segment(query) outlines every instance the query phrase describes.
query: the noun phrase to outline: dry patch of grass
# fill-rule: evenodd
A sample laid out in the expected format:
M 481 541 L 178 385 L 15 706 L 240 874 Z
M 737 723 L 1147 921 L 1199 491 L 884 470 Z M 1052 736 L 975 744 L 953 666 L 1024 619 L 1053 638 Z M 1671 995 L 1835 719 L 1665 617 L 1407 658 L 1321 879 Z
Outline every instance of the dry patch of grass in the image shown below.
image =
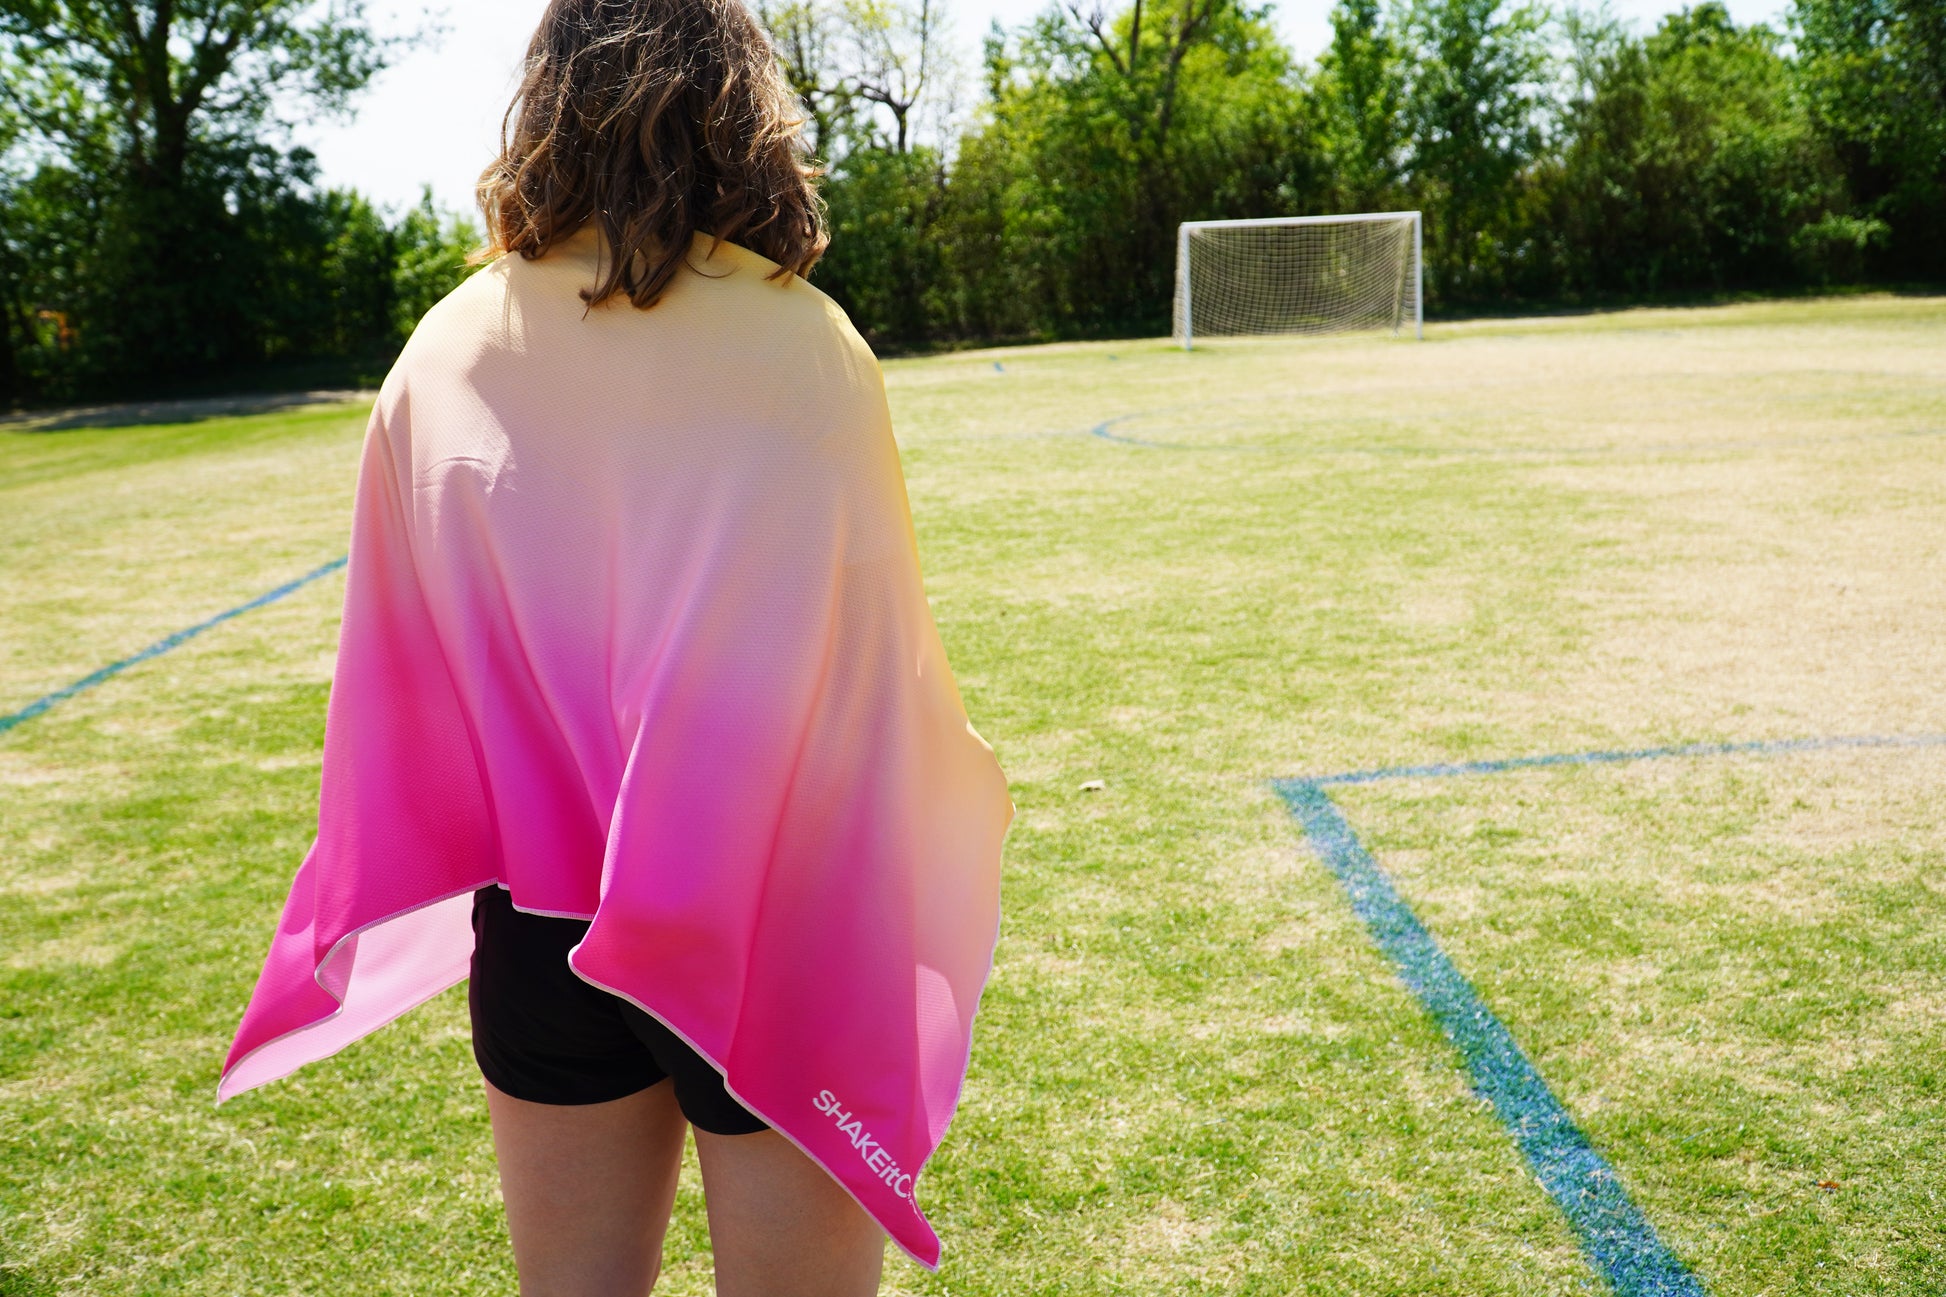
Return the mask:
M 921 1189 L 949 1247 L 938 1277 L 895 1262 L 888 1293 L 1520 1296 L 1599 1290 L 1565 1224 L 1264 785 L 1273 776 L 1610 746 L 1946 726 L 1941 710 L 1940 441 L 1904 435 L 1940 423 L 1946 308 L 1934 301 L 1854 301 L 1435 326 L 1427 341 L 1229 342 L 1185 355 L 1157 341 L 1011 349 L 887 364 L 930 592 L 973 718 L 1010 770 L 1020 811 L 1007 851 L 1003 940 L 959 1119 Z M 312 819 L 339 579 L 224 625 L 0 738 L 0 1104 L 0 1283 L 92 1295 L 321 1289 L 467 1295 L 512 1287 L 461 999 L 449 994 L 330 1061 L 217 1112 L 209 1090 Z M 1940 759 L 1882 751 L 1344 789 L 1351 817 L 1712 1293 L 1930 1294 L 1941 1289 L 1940 1026 Z M 20 703 L 341 554 L 362 411 L 0 438 L 0 649 L 0 690 Z M 682 1183 L 663 1292 L 707 1293 L 709 1250 L 693 1164 Z M 1152 450 L 1086 435 L 1106 418 L 1148 412 L 1116 428 L 1148 439 L 1261 450 Z

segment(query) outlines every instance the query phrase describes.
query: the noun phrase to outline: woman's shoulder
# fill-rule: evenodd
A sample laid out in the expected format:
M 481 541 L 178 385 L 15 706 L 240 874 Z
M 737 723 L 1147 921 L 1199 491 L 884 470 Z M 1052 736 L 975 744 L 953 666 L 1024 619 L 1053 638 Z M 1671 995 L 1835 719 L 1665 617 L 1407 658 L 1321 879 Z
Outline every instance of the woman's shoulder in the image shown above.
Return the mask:
M 741 244 L 698 232 L 692 243 L 690 269 L 703 278 L 732 288 L 750 301 L 775 307 L 779 323 L 805 331 L 812 339 L 822 335 L 831 342 L 870 354 L 869 348 L 842 307 L 819 287 L 795 273 L 783 272 L 777 262 Z
M 676 409 L 687 394 L 706 393 L 717 409 L 764 404 L 777 393 L 856 416 L 858 406 L 883 401 L 883 377 L 876 358 L 841 306 L 821 289 L 748 247 L 699 233 L 683 266 L 654 305 L 639 309 L 621 295 L 593 307 L 580 294 L 598 278 L 593 246 L 577 238 L 534 260 L 511 254 L 489 262 L 442 299 L 420 321 L 394 366 L 394 378 L 411 377 L 415 386 L 500 385 L 513 380 L 529 390 L 574 387 L 573 402 L 595 400 L 594 389 L 617 402 L 655 398 L 657 408 Z
M 512 264 L 519 258 L 501 255 L 479 267 L 431 306 L 411 330 L 397 363 L 424 359 L 428 353 L 445 353 L 456 343 L 469 339 L 481 340 L 509 332 L 514 324 L 510 286 Z

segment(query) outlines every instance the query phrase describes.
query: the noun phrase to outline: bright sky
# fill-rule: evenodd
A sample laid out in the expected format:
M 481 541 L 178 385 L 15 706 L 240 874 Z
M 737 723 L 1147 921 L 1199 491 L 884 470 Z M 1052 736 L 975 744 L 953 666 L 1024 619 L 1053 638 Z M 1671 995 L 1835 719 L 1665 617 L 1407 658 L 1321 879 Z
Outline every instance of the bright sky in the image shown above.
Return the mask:
M 514 90 L 514 74 L 545 0 L 445 0 L 443 38 L 418 49 L 385 73 L 360 99 L 354 121 L 310 123 L 297 131 L 297 141 L 316 151 L 326 182 L 355 188 L 395 210 L 416 201 L 422 185 L 430 184 L 439 203 L 471 213 L 474 180 L 493 154 L 501 117 Z M 957 14 L 962 60 L 971 75 L 976 71 L 979 38 L 992 19 L 1015 26 L 1039 11 L 1050 0 L 948 0 Z M 1328 44 L 1330 0 L 1275 0 L 1281 30 L 1300 57 L 1312 58 Z M 423 0 L 372 0 L 368 11 L 382 31 L 412 29 L 428 12 Z M 1609 0 L 1614 13 L 1641 28 L 1651 28 L 1662 13 L 1681 6 L 1684 0 Z M 1735 21 L 1780 23 L 1785 0 L 1727 0 Z

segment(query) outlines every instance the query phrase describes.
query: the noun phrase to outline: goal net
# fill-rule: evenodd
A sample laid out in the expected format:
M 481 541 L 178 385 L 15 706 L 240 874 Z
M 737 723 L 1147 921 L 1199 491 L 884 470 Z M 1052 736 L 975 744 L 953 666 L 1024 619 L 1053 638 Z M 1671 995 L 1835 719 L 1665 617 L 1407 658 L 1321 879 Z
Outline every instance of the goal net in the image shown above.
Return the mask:
M 1412 212 L 1188 222 L 1179 226 L 1173 337 L 1187 350 L 1196 338 L 1212 336 L 1412 329 L 1423 338 L 1420 213 Z

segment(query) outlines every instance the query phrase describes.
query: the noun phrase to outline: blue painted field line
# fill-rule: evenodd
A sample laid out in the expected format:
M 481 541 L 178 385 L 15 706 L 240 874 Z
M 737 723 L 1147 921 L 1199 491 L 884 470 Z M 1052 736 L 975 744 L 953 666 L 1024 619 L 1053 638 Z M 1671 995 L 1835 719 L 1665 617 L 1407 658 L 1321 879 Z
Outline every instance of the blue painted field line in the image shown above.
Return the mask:
M 1627 1193 L 1617 1175 L 1567 1113 L 1505 1027 L 1447 957 L 1363 845 L 1327 791 L 1317 781 L 1285 780 L 1274 785 L 1301 825 L 1313 849 L 1340 880 L 1356 912 L 1406 984 L 1462 1055 L 1479 1093 L 1489 1101 L 1544 1187 L 1578 1233 L 1584 1252 L 1620 1297 L 1706 1297 L 1702 1284 L 1666 1246 Z
M 1282 781 L 1321 787 L 1355 785 L 1402 778 L 1433 778 L 1500 773 L 1523 769 L 1620 763 L 1665 758 L 1749 754 L 1776 754 L 1842 749 L 1903 748 L 1946 746 L 1946 734 L 1916 734 L 1908 735 L 1867 735 L 1742 742 L 1706 743 L 1636 749 L 1602 750 L 1474 762 L 1388 767 Z
M 1579 1235 L 1584 1251 L 1621 1297 L 1703 1297 L 1703 1285 L 1660 1240 L 1615 1173 L 1574 1122 L 1505 1027 L 1449 959 L 1360 840 L 1326 789 L 1403 778 L 1439 778 L 1683 757 L 1946 746 L 1946 734 L 1910 734 L 1708 743 L 1580 752 L 1486 761 L 1387 767 L 1306 778 L 1275 780 L 1273 786 L 1300 824 L 1311 847 L 1343 885 L 1354 909 L 1405 983 L 1460 1052 L 1477 1087 L 1514 1138 L 1538 1178 Z
M 197 635 L 228 620 L 286 597 L 304 586 L 344 567 L 348 558 L 342 556 L 296 579 L 194 625 L 173 633 L 135 654 L 102 668 L 71 684 L 37 699 L 18 711 L 0 717 L 0 733 L 4 733 L 49 709 L 64 700 L 102 683 L 130 667 L 163 654 Z

